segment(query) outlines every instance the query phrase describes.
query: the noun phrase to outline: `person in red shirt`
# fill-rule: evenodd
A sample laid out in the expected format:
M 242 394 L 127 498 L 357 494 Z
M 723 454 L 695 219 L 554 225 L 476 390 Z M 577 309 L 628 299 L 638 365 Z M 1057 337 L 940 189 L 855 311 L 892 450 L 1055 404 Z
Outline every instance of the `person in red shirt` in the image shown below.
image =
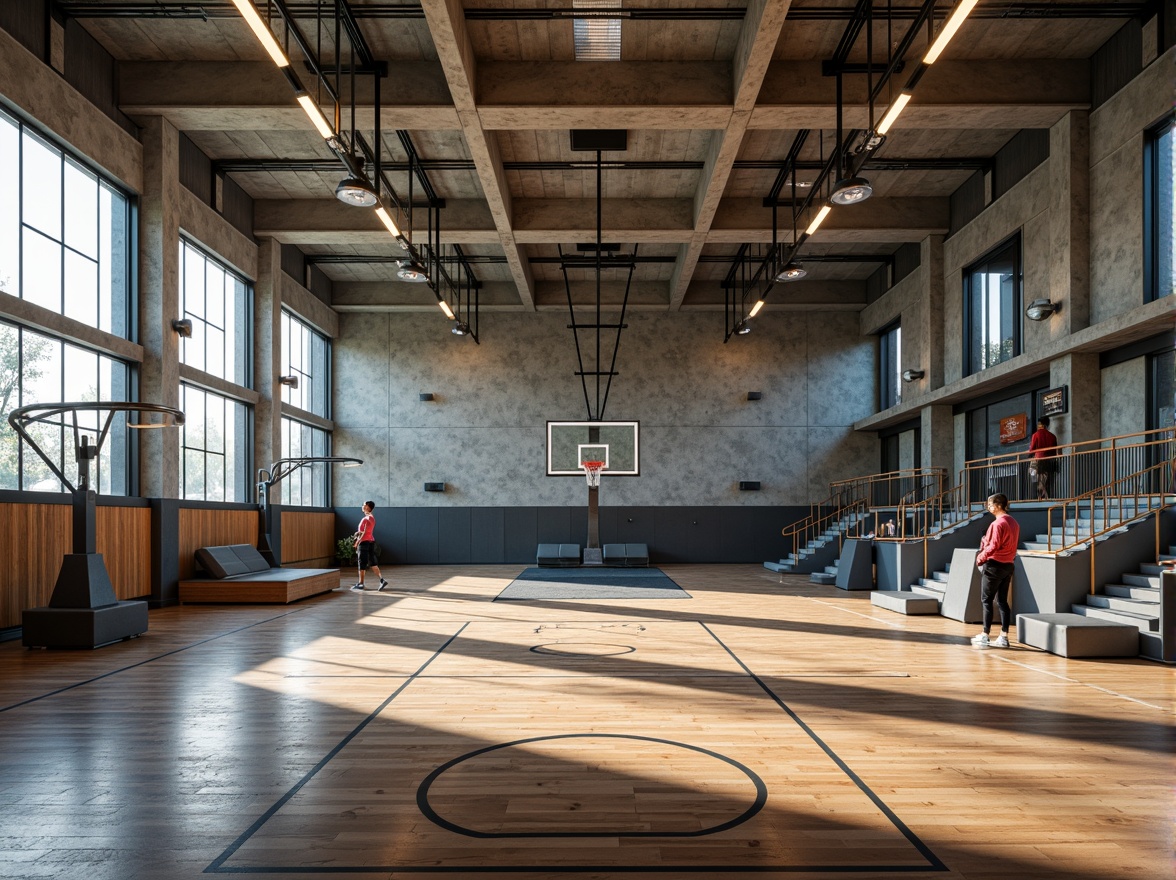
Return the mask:
M 986 531 L 976 561 L 981 573 L 981 591 L 983 632 L 972 639 L 972 644 L 978 648 L 999 647 L 1009 647 L 1008 635 L 1011 618 L 1011 609 L 1008 602 L 1008 595 L 1014 568 L 1014 563 L 1019 543 L 1019 525 L 1008 513 L 1008 498 L 1003 494 L 993 494 L 987 499 L 986 508 L 995 518 Z M 1000 614 L 1001 634 L 997 639 L 990 641 L 989 634 L 992 622 L 994 599 Z
M 1058 443 L 1058 437 L 1048 430 L 1049 420 L 1048 416 L 1043 416 L 1038 419 L 1037 428 L 1030 440 L 1029 450 L 1031 457 L 1031 468 L 1036 474 L 1039 501 L 1049 498 L 1050 481 L 1055 468 L 1055 462 L 1054 457 Z
M 376 545 L 374 537 L 375 519 L 373 513 L 375 503 L 369 500 L 365 502 L 362 508 L 364 515 L 354 536 L 356 541 L 358 572 L 358 581 L 350 588 L 354 591 L 365 591 L 365 576 L 367 567 L 371 567 L 380 581 L 379 591 L 383 591 L 389 585 L 387 580 L 382 577 L 376 556 Z

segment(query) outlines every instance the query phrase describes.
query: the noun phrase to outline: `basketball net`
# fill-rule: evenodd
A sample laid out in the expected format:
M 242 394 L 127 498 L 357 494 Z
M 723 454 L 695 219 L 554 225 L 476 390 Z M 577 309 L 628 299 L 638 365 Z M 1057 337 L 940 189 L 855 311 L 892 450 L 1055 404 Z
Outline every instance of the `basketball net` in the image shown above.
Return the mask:
M 587 480 L 587 484 L 589 488 L 598 488 L 599 484 L 601 473 L 604 468 L 604 462 L 598 461 L 584 461 L 581 465 L 585 472 Z

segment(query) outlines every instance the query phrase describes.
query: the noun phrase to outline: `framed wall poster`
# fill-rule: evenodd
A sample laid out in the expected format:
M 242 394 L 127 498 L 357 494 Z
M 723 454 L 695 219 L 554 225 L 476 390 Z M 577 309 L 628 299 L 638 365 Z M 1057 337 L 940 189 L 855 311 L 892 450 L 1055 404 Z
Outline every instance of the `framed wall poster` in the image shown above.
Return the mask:
M 1038 414 L 1045 416 L 1052 416 L 1066 413 L 1068 409 L 1068 385 L 1041 392 L 1038 402 Z

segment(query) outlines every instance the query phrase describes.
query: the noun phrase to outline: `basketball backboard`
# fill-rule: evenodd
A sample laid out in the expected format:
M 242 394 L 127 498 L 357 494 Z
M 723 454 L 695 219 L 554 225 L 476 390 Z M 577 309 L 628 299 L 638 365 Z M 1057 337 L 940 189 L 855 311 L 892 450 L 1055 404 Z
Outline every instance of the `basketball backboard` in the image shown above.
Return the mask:
M 548 421 L 547 426 L 547 476 L 583 476 L 582 461 L 603 461 L 606 465 L 604 476 L 639 476 L 639 421 L 599 422 L 575 421 Z

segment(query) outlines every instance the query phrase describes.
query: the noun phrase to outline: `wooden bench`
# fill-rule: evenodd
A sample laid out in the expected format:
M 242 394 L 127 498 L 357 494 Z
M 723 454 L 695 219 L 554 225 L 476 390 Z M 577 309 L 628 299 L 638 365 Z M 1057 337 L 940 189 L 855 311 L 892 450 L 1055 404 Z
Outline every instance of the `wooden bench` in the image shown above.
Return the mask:
M 202 548 L 196 552 L 196 560 L 208 577 L 181 580 L 179 584 L 180 603 L 239 603 L 246 604 L 269 603 L 285 604 L 337 589 L 341 583 L 338 570 L 272 568 L 252 545 L 241 544 Z

